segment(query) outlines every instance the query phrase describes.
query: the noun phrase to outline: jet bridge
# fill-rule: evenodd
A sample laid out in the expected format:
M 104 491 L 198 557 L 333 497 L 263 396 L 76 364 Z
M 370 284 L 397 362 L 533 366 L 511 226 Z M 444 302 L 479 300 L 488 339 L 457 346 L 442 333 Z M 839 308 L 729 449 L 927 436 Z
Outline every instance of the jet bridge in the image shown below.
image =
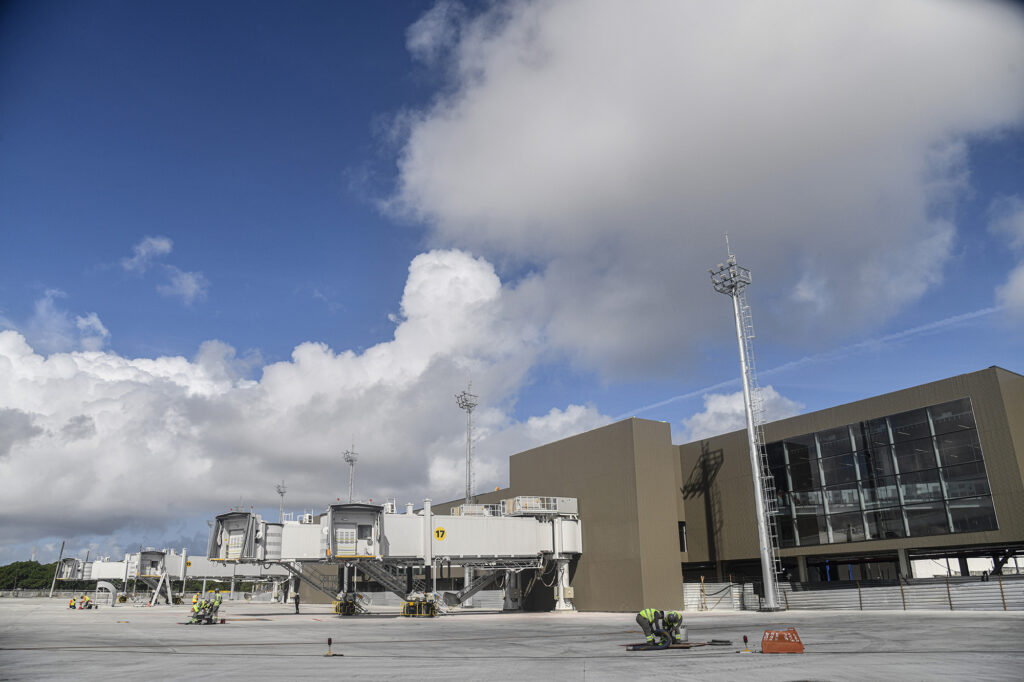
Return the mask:
M 488 505 L 467 504 L 453 509 L 451 514 L 433 515 L 429 498 L 420 512 L 414 512 L 410 504 L 405 513 L 396 513 L 394 503 L 382 506 L 362 503 L 330 505 L 323 513 L 303 515 L 299 520 L 271 524 L 252 512 L 231 512 L 215 517 L 207 557 L 214 562 L 279 564 L 320 591 L 333 595 L 326 587 L 302 576 L 303 563 L 341 564 L 357 568 L 403 598 L 430 590 L 426 582 L 416 586 L 411 579 L 411 567 L 424 566 L 426 575 L 436 576 L 441 563 L 464 567 L 466 578 L 466 589 L 443 596 L 445 605 L 461 604 L 498 574 L 473 577 L 474 571 L 506 572 L 506 608 L 520 608 L 519 573 L 531 569 L 555 568 L 556 610 L 571 610 L 572 589 L 569 585 L 568 568 L 570 560 L 583 552 L 577 501 L 573 498 L 523 496 Z

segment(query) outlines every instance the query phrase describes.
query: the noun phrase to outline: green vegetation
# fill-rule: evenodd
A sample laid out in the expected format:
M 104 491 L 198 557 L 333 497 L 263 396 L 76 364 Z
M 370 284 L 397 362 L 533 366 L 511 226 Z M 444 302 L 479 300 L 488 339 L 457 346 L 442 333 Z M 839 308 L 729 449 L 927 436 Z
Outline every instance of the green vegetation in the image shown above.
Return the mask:
M 48 589 L 51 584 L 56 566 L 56 562 L 47 564 L 40 564 L 34 561 L 19 561 L 0 567 L 0 589 Z

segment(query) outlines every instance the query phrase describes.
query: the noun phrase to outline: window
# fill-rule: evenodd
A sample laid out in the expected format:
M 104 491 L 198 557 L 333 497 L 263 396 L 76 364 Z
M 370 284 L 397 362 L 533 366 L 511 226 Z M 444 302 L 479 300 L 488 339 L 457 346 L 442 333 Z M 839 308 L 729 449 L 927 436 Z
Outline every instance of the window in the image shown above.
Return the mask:
M 678 528 L 679 540 L 680 552 L 687 552 L 686 535 L 686 522 L 678 522 Z
M 975 421 L 970 399 L 964 398 L 958 400 L 930 407 L 929 410 L 935 433 L 940 434 L 950 433 L 976 429 Z
M 372 525 L 358 525 L 358 540 L 367 540 L 372 539 Z
M 948 521 L 944 504 L 940 502 L 921 504 L 903 507 L 905 512 L 911 536 L 925 536 L 949 533 Z
M 765 447 L 770 473 L 775 477 L 780 503 L 774 518 L 781 547 L 800 546 L 991 530 L 998 527 L 971 400 L 961 399 L 768 443 Z

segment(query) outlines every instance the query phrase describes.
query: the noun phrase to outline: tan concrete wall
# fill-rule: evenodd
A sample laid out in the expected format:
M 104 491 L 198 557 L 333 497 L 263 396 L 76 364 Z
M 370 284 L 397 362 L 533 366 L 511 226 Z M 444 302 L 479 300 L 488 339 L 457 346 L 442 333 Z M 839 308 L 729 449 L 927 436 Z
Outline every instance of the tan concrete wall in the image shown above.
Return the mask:
M 640 603 L 630 604 L 631 611 L 645 608 L 682 609 L 681 569 L 679 559 L 678 521 L 674 501 L 679 498 L 680 465 L 677 449 L 671 444 L 671 432 L 669 423 L 633 420 L 634 462 L 637 497 L 637 531 L 639 536 L 640 568 L 643 590 Z
M 574 497 L 578 499 L 582 533 L 583 552 L 573 579 L 576 607 L 581 610 L 603 610 L 622 611 L 643 609 L 643 586 L 640 537 L 638 532 L 636 470 L 634 460 L 634 420 L 627 420 L 511 456 L 510 461 L 510 489 L 516 494 Z
M 1000 530 L 978 533 L 965 533 L 781 549 L 780 556 L 851 554 L 894 551 L 899 548 L 922 548 L 1024 541 L 1024 451 L 1024 377 L 995 367 L 771 423 L 765 426 L 765 438 L 769 442 L 971 396 Z M 716 495 L 720 497 L 721 519 L 716 519 L 719 560 L 757 559 L 758 552 L 751 477 L 745 431 L 739 431 L 680 446 L 679 452 L 684 479 L 691 480 L 705 446 L 710 456 L 721 450 L 721 468 L 710 490 L 712 498 Z M 690 534 L 689 562 L 711 561 L 707 539 L 701 540 L 707 516 L 705 496 L 696 494 L 684 501 Z

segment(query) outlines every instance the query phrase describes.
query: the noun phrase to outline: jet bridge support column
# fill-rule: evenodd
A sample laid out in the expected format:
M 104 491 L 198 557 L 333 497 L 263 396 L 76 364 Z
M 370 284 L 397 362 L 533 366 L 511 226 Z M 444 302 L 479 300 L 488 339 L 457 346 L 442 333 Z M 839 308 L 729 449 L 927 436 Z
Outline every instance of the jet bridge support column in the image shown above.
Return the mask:
M 555 611 L 574 611 L 575 609 L 572 603 L 566 600 L 569 596 L 569 584 L 568 559 L 558 558 L 556 562 L 557 590 L 557 599 L 555 607 Z
M 521 573 L 517 571 L 509 570 L 506 574 L 505 588 L 503 610 L 508 611 L 519 611 L 522 609 L 521 596 L 521 586 L 520 579 Z
M 565 600 L 572 597 L 569 585 L 569 573 L 568 568 L 569 560 L 562 552 L 563 548 L 562 537 L 562 518 L 557 516 L 552 519 L 553 547 L 556 564 L 556 600 L 555 611 L 574 611 L 575 609 L 571 602 Z

